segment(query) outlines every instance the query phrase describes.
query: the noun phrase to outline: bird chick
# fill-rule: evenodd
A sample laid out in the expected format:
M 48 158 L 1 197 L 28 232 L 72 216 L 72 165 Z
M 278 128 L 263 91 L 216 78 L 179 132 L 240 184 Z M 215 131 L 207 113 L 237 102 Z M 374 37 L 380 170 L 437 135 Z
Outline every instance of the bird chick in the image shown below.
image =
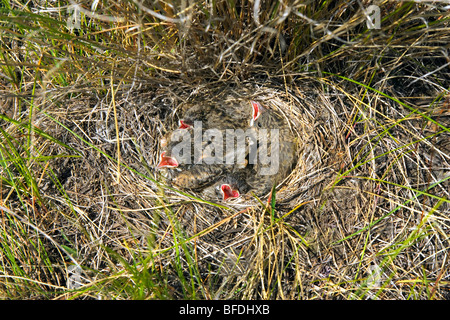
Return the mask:
M 259 133 L 259 142 L 263 137 L 267 143 L 263 143 L 258 146 L 258 160 L 253 166 L 248 168 L 249 172 L 247 180 L 248 185 L 259 195 L 267 194 L 272 189 L 273 185 L 276 185 L 283 181 L 289 174 L 294 166 L 296 161 L 296 151 L 297 145 L 295 135 L 290 129 L 286 120 L 280 115 L 275 112 L 264 107 L 258 101 L 252 101 L 253 108 L 258 110 L 258 114 L 255 118 L 252 124 Z M 264 161 L 263 155 L 266 159 L 270 159 L 270 162 Z
M 206 104 L 200 104 L 190 105 L 180 121 L 183 125 L 192 126 L 195 121 L 201 121 L 204 129 L 217 129 L 221 130 L 228 129 L 247 129 L 260 114 L 257 104 L 252 101 L 239 99 L 231 99 L 227 100 Z
M 228 100 L 212 104 L 199 104 L 191 105 L 187 111 L 183 114 L 178 124 L 178 130 L 173 131 L 161 144 L 164 150 L 161 154 L 158 168 L 168 168 L 167 177 L 172 184 L 184 189 L 189 189 L 200 192 L 205 199 L 217 201 L 227 201 L 238 198 L 252 189 L 259 196 L 269 193 L 274 184 L 278 184 L 289 175 L 295 162 L 296 146 L 295 136 L 291 131 L 286 120 L 274 111 L 264 106 L 260 102 L 253 100 Z M 201 141 L 201 146 L 191 142 L 182 157 L 174 151 L 179 140 L 173 139 L 176 132 L 180 134 L 192 135 L 197 121 L 201 121 L 202 138 L 208 129 L 216 129 L 220 130 L 233 129 L 252 130 L 266 141 L 261 144 L 259 140 L 256 147 L 258 155 L 256 163 L 249 163 L 249 148 L 235 152 L 246 158 L 243 164 L 228 164 L 223 161 L 210 162 L 206 160 L 213 160 L 216 155 L 205 151 L 214 150 L 214 139 L 208 138 Z M 265 154 L 265 158 L 259 156 Z
M 221 201 L 228 202 L 234 199 L 237 199 L 249 191 L 249 186 L 245 180 L 246 176 L 244 170 L 240 170 L 235 172 L 226 174 L 219 176 L 217 180 L 212 184 L 205 188 L 200 192 L 201 197 L 206 200 L 215 201 Z
M 233 171 L 234 165 L 228 164 L 223 161 L 226 155 L 222 154 L 220 159 L 216 159 L 213 140 L 212 136 L 202 140 L 200 148 L 194 143 L 190 143 L 190 149 L 186 150 L 182 157 L 174 151 L 180 140 L 181 135 L 185 133 L 193 137 L 194 126 L 196 122 L 201 122 L 201 133 L 203 138 L 207 129 L 214 129 L 221 130 L 222 134 L 227 129 L 240 129 L 245 130 L 252 116 L 256 116 L 255 108 L 248 101 L 238 100 L 230 100 L 213 104 L 200 104 L 190 105 L 178 123 L 178 128 L 162 139 L 161 144 L 163 151 L 160 156 L 160 161 L 157 166 L 158 169 L 166 168 L 177 169 L 168 173 L 169 178 L 176 185 L 180 187 L 194 189 L 199 188 L 223 173 Z M 202 152 L 196 152 L 195 148 L 199 149 Z M 220 148 L 224 148 L 223 141 Z M 246 165 L 241 164 L 240 168 Z
M 224 169 L 219 166 L 211 165 L 186 165 L 176 170 L 171 170 L 168 174 L 168 178 L 172 184 L 184 189 L 190 189 L 197 190 L 209 185 L 218 179 L 218 177 L 224 173 Z

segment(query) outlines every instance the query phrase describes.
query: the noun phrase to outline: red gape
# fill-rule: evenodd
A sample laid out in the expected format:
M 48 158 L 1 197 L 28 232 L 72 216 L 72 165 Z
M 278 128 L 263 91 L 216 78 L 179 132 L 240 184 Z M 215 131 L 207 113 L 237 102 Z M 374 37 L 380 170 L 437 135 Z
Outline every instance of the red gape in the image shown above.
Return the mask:
M 238 190 L 233 190 L 228 184 L 224 184 L 221 186 L 221 190 L 223 195 L 223 200 L 225 201 L 230 198 L 238 198 L 240 195 Z
M 179 164 L 175 158 L 169 156 L 165 156 L 165 153 L 167 152 L 162 152 L 160 157 L 160 161 L 158 165 L 157 164 L 157 168 L 173 168 L 178 167 Z
M 261 113 L 261 107 L 259 103 L 252 100 L 251 102 L 253 109 L 252 118 L 253 116 L 253 121 L 257 120 L 259 117 Z
M 191 127 L 188 123 L 187 125 L 184 120 L 179 120 L 179 129 L 187 129 Z

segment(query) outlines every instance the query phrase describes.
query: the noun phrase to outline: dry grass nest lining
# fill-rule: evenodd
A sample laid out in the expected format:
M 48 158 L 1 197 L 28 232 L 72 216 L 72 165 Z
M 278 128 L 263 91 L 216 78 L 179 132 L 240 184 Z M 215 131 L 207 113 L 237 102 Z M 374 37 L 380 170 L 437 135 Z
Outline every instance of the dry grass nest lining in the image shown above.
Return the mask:
M 363 244 L 358 236 L 338 244 L 330 245 L 368 224 L 410 197 L 408 190 L 391 185 L 380 192 L 377 181 L 357 178 L 374 176 L 374 171 L 382 170 L 404 151 L 392 152 L 361 165 L 351 173 L 355 179 L 346 179 L 334 186 L 338 171 L 354 164 L 368 152 L 373 159 L 388 150 L 410 142 L 404 130 L 415 135 L 421 127 L 414 119 L 391 129 L 392 136 L 383 136 L 382 142 L 361 147 L 379 133 L 371 130 L 375 123 L 367 121 L 367 128 L 349 127 L 355 111 L 355 100 L 335 89 L 326 94 L 316 88 L 317 83 L 303 81 L 300 86 L 282 90 L 266 86 L 246 86 L 234 90 L 260 99 L 284 115 L 298 136 L 298 163 L 277 194 L 277 217 L 285 215 L 286 227 L 280 226 L 272 237 L 260 232 L 262 226 L 270 224 L 270 216 L 257 201 L 244 208 L 228 210 L 199 202 L 155 183 L 139 174 L 159 180 L 159 173 L 155 168 L 158 161 L 160 137 L 176 125 L 178 106 L 190 98 L 207 97 L 214 98 L 219 90 L 233 90 L 228 88 L 178 88 L 127 90 L 116 96 L 117 116 L 120 135 L 121 162 L 134 170 L 119 169 L 116 162 L 86 147 L 64 129 L 56 128 L 56 137 L 81 151 L 83 158 L 61 160 L 54 168 L 73 203 L 85 212 L 84 228 L 95 237 L 100 238 L 99 230 L 108 235 L 102 242 L 125 255 L 133 243 L 139 251 L 147 246 L 148 235 L 153 235 L 156 240 L 153 249 L 158 252 L 173 245 L 173 226 L 178 224 L 186 237 L 201 234 L 190 242 L 196 245 L 199 265 L 208 270 L 207 264 L 216 265 L 216 271 L 234 277 L 245 274 L 254 268 L 263 269 L 270 265 L 282 268 L 287 259 L 291 259 L 291 267 L 285 270 L 303 270 L 303 280 L 332 275 L 340 279 L 348 279 L 353 277 L 357 267 L 351 262 L 357 258 L 353 255 Z M 89 102 L 81 101 L 72 104 L 63 123 L 81 137 L 88 140 L 100 150 L 116 159 L 115 126 L 110 97 Z M 448 167 L 448 145 L 441 148 L 430 145 L 426 140 L 419 143 L 418 157 L 405 157 L 393 164 L 399 166 L 398 176 L 392 175 L 385 178 L 402 186 L 406 178 L 412 186 L 422 185 L 426 177 L 421 177 L 422 159 L 435 149 L 435 161 L 441 161 L 440 165 L 428 170 L 435 177 L 442 174 L 442 168 Z M 405 230 L 412 220 L 420 219 L 419 203 L 377 224 L 374 238 L 383 239 L 387 243 Z M 389 99 L 380 99 L 379 107 L 384 114 L 378 121 L 389 123 L 405 116 L 392 107 Z M 97 253 L 86 242 L 80 249 L 87 264 L 98 270 L 95 260 L 88 262 Z M 310 246 L 305 246 L 298 234 L 303 235 Z M 163 265 L 170 264 L 170 259 L 159 261 Z M 433 207 L 434 198 L 424 206 Z M 449 209 L 445 203 L 440 209 L 444 212 Z M 411 176 L 401 170 L 419 173 Z M 282 281 L 301 281 L 292 277 Z

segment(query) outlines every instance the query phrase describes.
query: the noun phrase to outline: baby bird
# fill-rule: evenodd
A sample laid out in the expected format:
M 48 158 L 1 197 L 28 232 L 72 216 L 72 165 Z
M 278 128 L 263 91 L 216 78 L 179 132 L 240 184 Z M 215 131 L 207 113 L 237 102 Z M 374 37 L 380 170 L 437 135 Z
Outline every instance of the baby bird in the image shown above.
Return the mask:
M 234 199 L 240 198 L 243 195 L 249 191 L 249 187 L 245 180 L 245 172 L 242 170 L 239 171 L 219 176 L 217 180 L 212 184 L 205 188 L 200 192 L 201 197 L 206 200 L 215 201 L 219 201 L 228 202 Z
M 205 187 L 209 185 L 218 179 L 218 177 L 224 174 L 224 169 L 219 166 L 209 165 L 186 165 L 178 170 L 172 170 L 169 174 L 168 178 L 170 179 L 172 184 L 184 189 L 190 189 L 197 190 Z
M 178 129 L 187 133 L 193 136 L 193 129 L 196 122 L 200 122 L 202 137 L 206 130 L 211 129 L 223 130 L 230 129 L 239 129 L 246 130 L 257 115 L 254 107 L 248 101 L 240 100 L 230 100 L 220 102 L 216 104 L 200 104 L 190 105 L 178 123 Z M 179 168 L 170 174 L 173 183 L 181 187 L 198 188 L 211 179 L 211 176 L 216 176 L 224 172 L 233 170 L 234 166 L 229 164 L 206 164 L 204 163 L 208 158 L 204 158 L 205 151 L 211 149 L 211 139 L 204 139 L 201 144 L 202 156 L 196 158 L 195 143 L 191 143 L 191 149 L 187 150 L 190 155 L 182 161 L 182 159 L 177 159 L 176 155 L 172 154 L 179 141 L 174 139 L 175 131 L 170 133 L 168 137 L 162 139 L 161 144 L 164 150 L 160 156 L 160 161 L 157 166 L 158 169 L 167 168 Z M 214 162 L 214 158 L 209 157 L 210 162 Z M 181 132 L 177 132 L 178 137 Z
M 180 164 L 176 157 L 172 155 L 172 150 L 175 143 L 174 139 L 173 138 L 173 132 L 172 132 L 166 137 L 164 137 L 160 139 L 160 145 L 165 150 L 161 152 L 159 162 L 157 166 L 158 169 L 165 168 L 177 168 Z M 179 124 L 180 125 L 180 129 L 186 129 L 190 128 L 180 121 Z
M 192 142 L 187 151 L 191 157 L 187 163 L 183 162 L 179 155 L 173 152 L 179 142 L 172 139 L 175 131 L 167 138 L 163 139 L 161 144 L 163 148 L 157 168 L 161 169 L 168 168 L 167 177 L 172 184 L 184 189 L 190 189 L 200 193 L 205 200 L 222 201 L 229 201 L 240 197 L 251 190 L 260 196 L 268 193 L 274 184 L 280 183 L 290 172 L 295 162 L 295 153 L 296 147 L 295 138 L 285 119 L 273 111 L 261 105 L 258 101 L 250 100 L 235 100 L 220 101 L 214 104 L 199 104 L 191 105 L 181 118 L 178 124 L 178 128 L 181 132 L 191 135 L 200 121 L 202 135 L 209 129 L 225 130 L 230 129 L 252 130 L 265 140 L 263 144 L 258 139 L 256 164 L 249 160 L 249 148 L 245 148 L 243 156 L 246 162 L 239 164 L 227 164 L 223 162 L 205 163 L 199 160 L 208 160 L 204 153 L 214 145 L 213 141 L 206 139 L 201 141 L 201 152 L 195 152 L 199 146 Z M 266 159 L 259 156 L 263 150 Z M 197 158 L 200 153 L 202 158 Z
M 261 195 L 269 193 L 273 186 L 278 184 L 286 178 L 292 170 L 296 162 L 296 150 L 297 146 L 295 134 L 290 129 L 286 120 L 280 115 L 261 106 L 260 102 L 253 102 L 259 110 L 259 116 L 254 120 L 253 125 L 261 133 L 267 134 L 266 140 L 268 144 L 259 150 L 259 155 L 266 153 L 272 162 L 264 163 L 259 156 L 258 161 L 251 169 L 252 173 L 248 175 L 247 182 L 250 187 L 256 190 L 256 194 Z M 274 130 L 273 129 L 278 130 L 278 134 Z M 263 129 L 268 130 L 263 132 Z
M 240 129 L 244 130 L 248 129 L 259 116 L 259 111 L 255 103 L 242 100 L 229 100 L 211 104 L 201 104 L 189 105 L 187 110 L 178 123 L 178 129 L 189 133 L 192 137 L 195 123 L 200 124 L 202 137 L 206 130 L 211 129 L 220 130 L 223 134 L 226 129 Z M 161 145 L 165 150 L 165 154 L 160 156 L 160 162 L 156 168 L 172 168 L 177 167 L 176 163 L 181 163 L 171 153 L 172 148 L 180 141 L 172 139 L 176 131 L 170 133 L 169 138 L 163 138 Z M 197 163 L 203 159 L 192 158 L 195 153 L 192 144 L 190 163 Z M 212 141 L 202 141 L 202 151 Z M 180 138 L 180 132 L 177 132 L 177 137 Z

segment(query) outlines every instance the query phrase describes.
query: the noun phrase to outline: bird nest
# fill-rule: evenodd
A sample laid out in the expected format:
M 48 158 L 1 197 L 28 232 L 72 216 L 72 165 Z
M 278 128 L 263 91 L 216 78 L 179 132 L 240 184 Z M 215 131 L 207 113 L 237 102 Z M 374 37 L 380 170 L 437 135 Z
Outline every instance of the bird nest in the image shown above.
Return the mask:
M 407 212 L 391 216 L 385 214 L 408 196 L 402 187 L 406 176 L 401 170 L 416 171 L 422 165 L 411 156 L 403 157 L 400 164 L 397 159 L 405 152 L 398 147 L 405 138 L 404 130 L 419 130 L 414 118 L 401 128 L 393 126 L 388 136 L 370 129 L 379 128 L 381 122 L 392 123 L 405 116 L 390 107 L 391 100 L 385 99 L 380 104 L 386 117 L 373 122 L 366 119 L 352 126 L 356 102 L 350 94 L 343 94 L 339 87 L 331 87 L 326 94 L 318 89 L 320 83 L 304 79 L 300 86 L 248 83 L 234 87 L 224 86 L 193 88 L 181 84 L 156 89 L 152 87 L 130 88 L 117 94 L 112 102 L 107 98 L 82 97 L 76 102 L 70 104 L 64 117 L 59 115 L 58 126 L 47 118 L 41 120 L 54 128 L 54 137 L 77 149 L 81 157 L 56 159 L 53 169 L 76 212 L 80 213 L 79 222 L 89 234 L 108 233 L 103 243 L 125 257 L 130 250 L 151 250 L 157 264 L 168 267 L 181 254 L 175 249 L 180 241 L 183 245 L 185 264 L 189 263 L 188 250 L 193 249 L 202 277 L 214 273 L 223 280 L 215 280 L 216 286 L 234 290 L 217 290 L 217 298 L 230 298 L 242 283 L 239 279 L 251 279 L 255 289 L 248 292 L 250 298 L 263 285 L 271 286 L 270 270 L 284 268 L 285 277 L 276 289 L 280 296 L 296 297 L 291 288 L 314 279 L 332 276 L 341 279 L 356 273 L 357 266 L 350 264 L 351 246 L 362 246 L 358 230 L 366 230 L 372 221 L 385 217 L 377 223 L 377 237 L 391 238 L 397 231 L 399 221 L 418 219 L 409 217 Z M 194 191 L 178 189 L 165 183 L 164 171 L 157 168 L 161 151 L 161 139 L 178 125 L 182 105 L 192 100 L 214 101 L 219 95 L 232 92 L 242 98 L 259 100 L 283 116 L 297 140 L 296 163 L 289 175 L 271 192 L 236 203 L 207 201 Z M 428 172 L 438 179 L 444 177 L 449 144 L 442 140 L 439 148 L 418 140 L 414 153 L 433 154 L 436 165 Z M 97 253 L 87 242 L 79 248 L 85 251 L 83 257 L 93 270 L 102 269 L 93 258 Z M 398 175 L 385 176 L 383 182 L 373 177 L 392 165 L 399 165 Z M 46 192 L 56 193 L 57 185 L 47 180 Z M 410 183 L 420 184 L 424 177 L 408 175 Z M 261 278 L 250 277 L 251 270 L 261 270 Z M 403 222 L 400 227 L 404 229 L 408 222 Z M 171 284 L 177 289 L 177 280 Z

